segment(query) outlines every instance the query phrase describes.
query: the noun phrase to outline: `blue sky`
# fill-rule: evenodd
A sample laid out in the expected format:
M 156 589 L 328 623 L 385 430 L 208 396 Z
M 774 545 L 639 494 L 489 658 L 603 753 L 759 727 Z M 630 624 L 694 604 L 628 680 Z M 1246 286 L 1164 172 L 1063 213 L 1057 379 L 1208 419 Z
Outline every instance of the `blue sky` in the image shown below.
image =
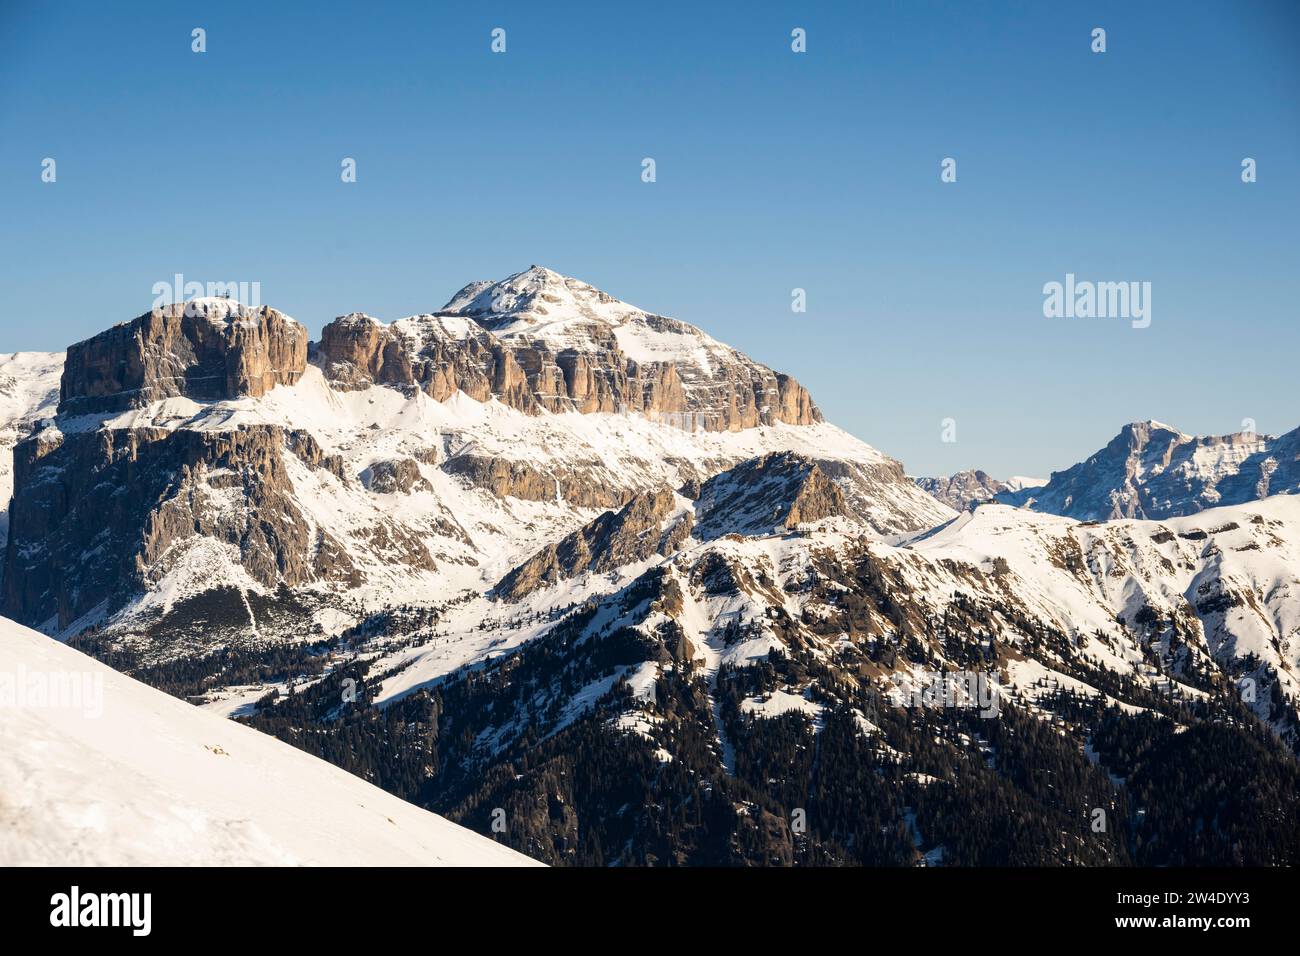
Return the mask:
M 1101 446 L 1127 421 L 1154 417 L 1193 432 L 1230 432 L 1252 417 L 1266 433 L 1300 426 L 1296 365 L 1300 328 L 1300 4 L 955 2 L 552 4 L 344 4 L 0 3 L 0 351 L 59 348 L 147 310 L 157 281 L 259 281 L 263 300 L 317 329 L 335 315 L 360 309 L 388 320 L 438 307 L 468 280 L 502 277 L 538 262 L 646 308 L 682 318 L 805 382 L 829 418 L 925 475 L 978 466 L 1000 476 L 1062 469 Z M 1152 282 L 1152 326 L 1138 330 L 1122 319 L 1044 319 L 1042 286 L 1069 273 L 1088 280 Z M 807 29 L 808 53 L 790 52 L 791 28 Z M 1240 182 L 1241 158 L 1257 159 L 1258 183 Z M 940 183 L 942 158 L 957 158 L 958 182 Z M 507 53 L 489 52 L 492 28 L 506 29 Z M 340 182 L 342 158 L 357 159 L 357 183 Z M 1107 53 L 1091 53 L 1091 29 L 1107 29 Z M 207 53 L 191 53 L 192 28 L 207 29 Z M 40 182 L 43 158 L 57 159 L 57 183 Z M 807 290 L 807 313 L 791 313 L 792 288 Z M 641 182 L 641 159 L 656 159 L 657 183 Z M 956 419 L 956 443 L 941 442 L 942 419 Z

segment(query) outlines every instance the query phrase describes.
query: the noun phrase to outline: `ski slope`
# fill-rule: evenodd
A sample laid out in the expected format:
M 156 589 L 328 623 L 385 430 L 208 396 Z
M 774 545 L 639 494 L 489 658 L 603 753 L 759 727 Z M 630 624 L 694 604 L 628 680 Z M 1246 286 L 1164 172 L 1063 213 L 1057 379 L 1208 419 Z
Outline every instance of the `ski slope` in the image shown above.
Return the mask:
M 395 797 L 346 772 L 275 739 L 149 688 L 70 648 L 8 620 L 0 619 L 0 865 L 399 865 L 488 866 L 539 865 L 520 854 Z

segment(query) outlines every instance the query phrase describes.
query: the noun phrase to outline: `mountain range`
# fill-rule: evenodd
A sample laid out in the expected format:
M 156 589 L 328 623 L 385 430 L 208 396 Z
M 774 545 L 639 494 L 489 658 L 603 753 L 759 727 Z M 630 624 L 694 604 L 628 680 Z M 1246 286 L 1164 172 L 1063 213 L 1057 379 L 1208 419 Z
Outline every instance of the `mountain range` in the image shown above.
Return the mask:
M 1294 494 L 1300 490 L 1300 427 L 1279 437 L 1243 432 L 1220 436 L 1191 436 L 1163 423 L 1148 421 L 1128 423 L 1106 447 L 1079 463 L 1044 480 L 1013 478 L 1002 482 L 975 468 L 946 477 L 915 477 L 918 486 L 957 511 L 991 501 L 1089 521 L 1104 521 L 1119 518 L 1162 518 L 1186 516 L 1208 508 L 1250 501 L 1276 494 Z
M 0 611 L 153 686 L 309 751 L 408 801 L 550 864 L 1064 864 L 1279 863 L 1300 860 L 1299 815 L 1300 435 L 1196 438 L 1151 421 L 1127 426 L 1106 448 L 1046 481 L 997 481 L 979 470 L 945 479 L 909 479 L 900 463 L 827 422 L 805 387 L 678 320 L 645 312 L 577 280 L 534 266 L 500 281 L 470 283 L 438 310 L 388 323 L 354 312 L 326 324 L 318 341 L 278 310 L 215 298 L 158 308 L 55 354 L 0 359 L 0 436 L 14 447 Z M 995 689 L 997 719 L 947 693 L 954 675 L 977 676 Z M 914 705 L 938 683 L 949 706 Z

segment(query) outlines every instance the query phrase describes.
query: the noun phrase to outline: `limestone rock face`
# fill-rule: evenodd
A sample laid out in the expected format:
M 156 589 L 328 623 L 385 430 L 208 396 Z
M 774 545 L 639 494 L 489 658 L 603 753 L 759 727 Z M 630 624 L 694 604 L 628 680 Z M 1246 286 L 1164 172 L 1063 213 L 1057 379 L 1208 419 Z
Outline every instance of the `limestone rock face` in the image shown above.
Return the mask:
M 997 495 L 1011 490 L 1007 484 L 993 478 L 982 470 L 970 469 L 945 477 L 919 477 L 914 479 L 916 485 L 956 511 L 964 511 L 977 504 L 995 500 Z
M 677 550 L 690 533 L 692 522 L 689 512 L 683 511 L 676 521 L 669 522 L 676 508 L 676 495 L 665 489 L 657 492 L 636 494 L 619 512 L 608 511 L 557 543 L 543 549 L 508 574 L 496 587 L 495 596 L 506 601 L 518 600 L 535 590 L 584 573 L 602 573 L 658 555 L 668 555 Z
M 250 308 L 226 299 L 203 299 L 156 309 L 68 348 L 61 385 L 59 412 L 65 414 L 111 412 L 142 407 L 158 399 L 181 396 L 203 401 L 262 396 L 278 384 L 295 384 L 306 369 L 308 338 L 306 328 L 270 307 Z
M 409 494 L 416 490 L 432 491 L 432 487 L 421 473 L 417 462 L 410 458 L 402 458 L 374 462 L 362 475 L 362 479 L 368 490 L 380 494 L 390 494 L 394 493 Z
M 817 462 L 791 452 L 779 452 L 749 461 L 709 479 L 701 487 L 696 508 L 699 536 L 708 539 L 730 534 L 765 534 L 777 529 L 793 530 L 801 524 L 816 522 L 833 516 L 850 517 L 851 509 L 840 487 Z
M 437 313 L 416 316 L 386 325 L 360 313 L 343 316 L 326 327 L 312 357 L 332 383 L 341 388 L 363 388 L 372 384 L 418 388 L 442 402 L 459 390 L 480 402 L 493 398 L 524 412 L 622 413 L 643 415 L 686 430 L 735 431 L 773 423 L 810 424 L 823 420 L 809 393 L 790 376 L 773 371 L 683 322 L 637 309 L 585 284 L 536 266 L 497 283 L 471 283 Z
M 343 478 L 342 460 L 324 453 L 309 433 L 268 424 L 216 431 L 141 427 L 63 433 L 53 427 L 37 432 L 15 448 L 15 492 L 6 552 L 2 614 L 29 624 L 66 626 L 101 605 L 110 611 L 163 578 L 194 542 L 221 552 L 255 582 L 268 588 L 327 581 L 356 587 L 363 579 L 352 558 L 330 530 L 304 516 L 295 496 L 290 467 L 318 470 Z M 416 536 L 378 526 L 375 545 L 407 565 L 431 569 L 434 561 Z
M 464 479 L 473 487 L 484 489 L 499 497 L 513 497 L 531 501 L 564 501 L 579 508 L 618 508 L 630 497 L 628 491 L 599 480 L 597 475 L 579 465 L 551 468 L 546 474 L 527 463 L 482 455 L 460 454 L 446 461 L 441 468 L 447 473 Z

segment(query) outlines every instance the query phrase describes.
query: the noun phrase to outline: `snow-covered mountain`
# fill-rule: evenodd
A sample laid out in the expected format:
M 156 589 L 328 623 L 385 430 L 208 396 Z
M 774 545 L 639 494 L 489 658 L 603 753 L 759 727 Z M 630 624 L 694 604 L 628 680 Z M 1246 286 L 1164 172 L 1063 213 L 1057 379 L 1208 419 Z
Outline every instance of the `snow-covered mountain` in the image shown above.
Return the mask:
M 291 746 L 166 695 L 42 635 L 0 619 L 0 865 L 107 865 L 397 865 L 510 866 L 531 864 L 527 857 L 419 808 Z
M 1248 432 L 1219 436 L 1192 436 L 1157 421 L 1127 424 L 1109 444 L 1088 459 L 1061 472 L 1054 472 L 1044 487 L 1000 493 L 999 501 L 1040 511 L 1097 521 L 1126 517 L 1159 519 L 1192 514 L 1207 508 L 1250 501 L 1276 494 L 1293 494 L 1300 490 L 1300 428 L 1276 438 Z
M 896 461 L 827 423 L 803 386 L 679 321 L 645 312 L 576 280 L 536 267 L 501 281 L 470 284 L 441 309 L 386 324 L 360 312 L 337 318 L 310 344 L 304 327 L 276 310 L 213 299 L 156 310 L 69 348 L 53 410 L 47 365 L 14 395 L 17 442 L 2 610 L 176 695 L 290 741 L 482 833 L 506 809 L 509 845 L 548 863 L 1171 863 L 1192 852 L 1205 862 L 1300 862 L 1300 845 L 1273 842 L 1259 817 L 1296 803 L 1300 652 L 1300 498 L 1294 491 L 1295 437 L 1192 439 L 1151 423 L 1129 427 L 1108 450 L 1044 483 L 972 473 L 914 482 Z M 896 702 L 956 672 L 995 685 L 1000 717 Z M 1116 824 L 1100 837 L 1079 808 L 1105 808 Z M 805 834 L 790 827 L 794 807 L 813 821 Z M 348 681 L 360 697 L 341 707 Z
M 599 601 L 602 630 L 613 624 L 653 630 L 669 622 L 687 640 L 688 656 L 710 667 L 761 661 L 774 649 L 790 657 L 807 650 L 823 661 L 855 659 L 863 646 L 907 634 L 940 636 L 955 604 L 993 635 L 1009 656 L 1000 662 L 1009 692 L 1032 695 L 1045 679 L 1097 695 L 1098 679 L 1115 674 L 1159 695 L 1203 695 L 1210 685 L 1248 676 L 1252 682 L 1251 708 L 1282 735 L 1295 737 L 1300 695 L 1300 496 L 1281 496 L 1161 522 L 1130 520 L 1094 524 L 992 504 L 981 506 L 934 530 L 893 545 L 872 539 L 838 518 L 832 506 L 799 526 L 747 526 L 746 512 L 807 500 L 806 485 L 789 480 L 783 494 L 729 472 L 714 479 L 738 489 L 724 512 L 735 520 L 726 534 L 699 534 L 709 521 L 709 499 L 666 501 L 642 526 L 694 529 L 666 547 L 656 534 L 644 552 L 627 552 L 629 536 L 603 535 L 585 531 L 584 564 L 512 592 L 520 620 L 583 601 Z M 406 689 L 435 675 L 406 653 L 404 668 L 385 689 Z M 855 599 L 870 579 L 872 600 Z M 940 663 L 946 655 L 941 643 L 933 649 Z M 605 574 L 621 563 L 626 576 Z M 502 644 L 517 643 L 507 627 Z
M 528 413 L 576 411 L 642 415 L 686 430 L 731 431 L 775 423 L 814 424 L 823 419 L 807 391 L 792 378 L 763 366 L 684 322 L 646 312 L 579 281 L 536 266 L 500 281 L 471 283 L 435 314 L 411 317 L 386 326 L 361 313 L 350 314 L 325 327 L 314 355 L 330 380 L 343 388 L 377 383 L 418 388 L 440 401 L 459 390 L 483 402 L 491 398 Z
M 69 348 L 57 415 L 17 446 L 3 613 L 66 638 L 94 627 L 150 655 L 163 657 L 259 636 L 311 633 L 329 638 L 402 595 L 431 602 L 486 591 L 529 554 L 639 494 L 701 482 L 746 460 L 785 450 L 810 457 L 834 481 L 864 527 L 878 536 L 923 531 L 953 514 L 906 480 L 900 464 L 824 421 L 803 388 L 687 325 L 635 309 L 572 279 L 535 267 L 501 282 L 472 287 L 439 311 L 385 325 L 355 313 L 326 326 L 320 343 L 309 347 L 304 327 L 275 310 L 213 299 L 159 309 Z
M 414 636 L 408 643 L 373 642 L 363 682 L 393 722 L 431 719 L 439 730 L 441 775 L 425 799 L 469 825 L 484 826 L 483 806 L 507 806 L 530 821 L 513 844 L 548 862 L 712 862 L 1070 863 L 1279 862 L 1296 859 L 1300 846 L 1271 824 L 1273 800 L 1293 806 L 1300 661 L 1300 496 L 1281 496 L 1162 522 L 1123 520 L 1097 525 L 990 504 L 931 531 L 891 545 L 863 534 L 835 513 L 789 528 L 781 520 L 807 487 L 792 467 L 787 482 L 714 479 L 732 488 L 727 511 L 743 516 L 737 532 L 699 536 L 707 498 L 666 494 L 599 519 L 508 575 L 493 613 L 453 609 L 433 623 L 413 619 L 392 629 Z M 1015 835 L 973 837 L 968 823 L 995 805 L 1017 805 Z M 704 793 L 703 815 L 729 837 L 722 847 L 655 807 L 694 807 Z M 254 721 L 306 731 L 271 700 L 261 705 Z M 803 840 L 788 824 L 792 805 L 818 818 L 817 832 Z M 1103 808 L 1113 823 L 1105 837 L 1091 830 L 1078 807 Z M 1197 765 L 1197 786 L 1169 788 Z M 1213 819 L 1234 821 L 1210 839 L 1203 835 Z M 548 803 L 567 808 L 559 817 L 528 810 Z M 743 518 L 757 513 L 774 514 L 767 530 Z M 580 767 L 601 768 L 606 776 L 574 775 Z M 336 692 L 327 677 L 317 694 Z

